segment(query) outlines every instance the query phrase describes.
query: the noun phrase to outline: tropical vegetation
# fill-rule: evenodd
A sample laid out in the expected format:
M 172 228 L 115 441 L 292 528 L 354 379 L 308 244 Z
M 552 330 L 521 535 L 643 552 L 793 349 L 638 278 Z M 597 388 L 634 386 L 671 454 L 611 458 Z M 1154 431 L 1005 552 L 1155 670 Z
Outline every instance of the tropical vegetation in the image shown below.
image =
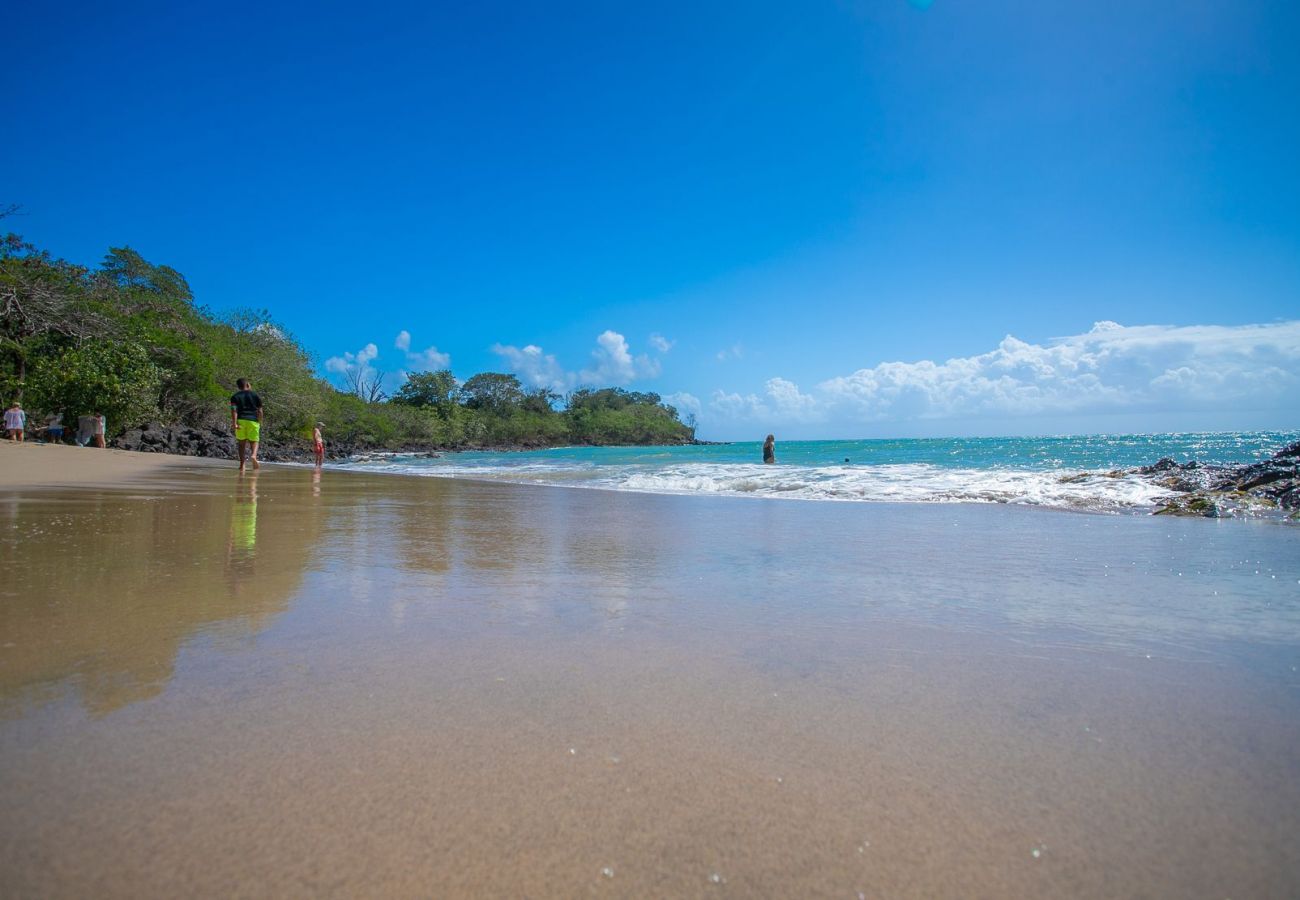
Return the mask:
M 268 404 L 267 438 L 274 441 L 305 441 L 314 423 L 321 420 L 331 438 L 362 448 L 505 446 L 536 447 L 572 444 L 689 443 L 695 433 L 658 394 L 613 388 L 575 390 L 564 397 L 546 388 L 528 388 L 513 373 L 478 373 L 461 382 L 448 370 L 411 373 L 390 398 L 378 383 L 356 377 L 341 388 L 318 376 L 312 356 L 268 311 L 241 309 L 219 315 L 197 303 L 183 275 L 168 266 L 151 263 L 129 247 L 111 248 L 97 269 L 58 259 L 12 233 L 0 239 L 0 398 L 21 400 L 33 421 L 45 412 L 60 411 L 70 418 L 102 411 L 112 433 L 153 421 L 193 427 L 222 427 L 228 417 L 227 401 L 236 377 L 248 377 Z

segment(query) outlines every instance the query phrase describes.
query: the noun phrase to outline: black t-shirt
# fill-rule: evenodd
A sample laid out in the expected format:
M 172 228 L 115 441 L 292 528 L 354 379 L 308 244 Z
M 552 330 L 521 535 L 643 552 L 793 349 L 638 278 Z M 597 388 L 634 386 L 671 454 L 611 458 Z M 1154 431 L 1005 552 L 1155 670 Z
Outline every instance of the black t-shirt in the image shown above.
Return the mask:
M 262 402 L 258 394 L 250 390 L 242 390 L 231 396 L 230 401 L 236 412 L 237 419 L 257 421 L 258 417 L 258 412 L 262 407 Z

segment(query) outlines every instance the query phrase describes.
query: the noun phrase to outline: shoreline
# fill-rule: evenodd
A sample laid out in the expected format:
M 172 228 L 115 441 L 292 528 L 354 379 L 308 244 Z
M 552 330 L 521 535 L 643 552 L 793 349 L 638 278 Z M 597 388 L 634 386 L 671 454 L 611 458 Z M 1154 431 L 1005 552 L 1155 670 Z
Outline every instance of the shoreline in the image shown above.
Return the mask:
M 1151 507 L 1116 508 L 971 497 L 940 498 L 809 496 L 783 492 L 630 488 L 607 484 L 481 476 L 463 470 L 439 471 L 434 465 L 421 472 L 367 467 L 366 462 L 381 462 L 388 458 L 435 456 L 440 455 L 390 451 L 380 454 L 328 460 L 323 469 L 348 475 L 399 476 L 414 479 L 530 487 L 573 488 L 615 496 L 627 494 L 666 497 L 718 497 L 758 500 L 802 500 L 810 502 L 828 502 L 836 506 L 865 503 L 873 506 L 1006 507 L 1110 517 L 1176 516 L 1198 518 L 1230 518 L 1251 521 L 1258 519 L 1290 524 L 1300 515 L 1277 503 L 1270 510 L 1259 503 L 1252 509 L 1234 501 L 1245 513 L 1204 500 L 1216 494 L 1204 490 L 1173 494 Z M 113 448 L 97 453 L 82 452 L 96 449 L 61 445 L 0 441 L 0 492 L 26 489 L 97 488 L 127 487 L 169 472 L 179 475 L 201 471 L 238 470 L 234 459 Z M 1133 471 L 1161 475 L 1195 473 L 1199 463 L 1179 465 L 1168 459 Z M 282 459 L 262 462 L 264 467 L 311 471 L 312 462 Z M 1284 453 L 1297 454 L 1295 444 L 1266 463 L 1239 467 L 1244 473 L 1259 469 L 1261 465 L 1276 464 Z M 1098 473 L 1082 473 L 1063 480 L 1093 477 Z

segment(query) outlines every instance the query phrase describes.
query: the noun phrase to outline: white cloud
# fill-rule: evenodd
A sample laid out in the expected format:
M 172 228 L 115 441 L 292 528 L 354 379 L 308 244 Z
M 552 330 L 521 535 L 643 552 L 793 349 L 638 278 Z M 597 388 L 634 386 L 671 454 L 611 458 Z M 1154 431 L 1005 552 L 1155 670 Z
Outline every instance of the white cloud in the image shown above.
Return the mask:
M 430 346 L 422 351 L 411 352 L 412 336 L 409 330 L 403 329 L 397 335 L 394 341 L 394 347 L 404 353 L 407 368 L 412 371 L 432 371 L 448 368 L 451 363 L 451 355 L 440 351 L 434 346 Z
M 416 371 L 435 371 L 450 367 L 451 358 L 449 354 L 441 352 L 435 346 L 431 346 L 420 352 L 406 352 L 406 358 L 412 369 Z
M 721 390 L 715 390 L 710 401 L 710 409 L 725 420 L 765 420 L 770 418 L 769 410 L 760 398 L 754 394 L 742 395 L 738 393 L 728 393 Z
M 1101 321 L 1086 333 L 1032 345 L 1009 335 L 987 353 L 944 361 L 886 362 L 825 381 L 806 394 L 784 378 L 767 381 L 762 395 L 715 392 L 709 410 L 721 419 L 851 423 L 954 419 L 972 417 L 1021 417 L 1146 412 L 1294 409 L 1300 386 L 1300 321 L 1240 326 L 1127 326 Z
M 540 346 L 530 345 L 520 348 L 495 343 L 491 350 L 503 359 L 507 370 L 519 376 L 526 385 L 536 388 L 545 388 L 564 392 L 572 387 L 572 378 L 557 361 L 553 355 L 545 354 Z
M 352 372 L 360 372 L 368 376 L 375 371 L 371 365 L 376 358 L 379 352 L 375 343 L 369 343 L 355 353 L 346 352 L 341 355 L 328 358 L 325 363 L 325 367 L 328 371 L 340 374 L 346 374 Z
M 816 416 L 817 399 L 810 395 L 801 393 L 797 385 L 787 380 L 777 377 L 768 380 L 765 385 L 765 392 L 776 415 L 783 420 L 801 422 Z
M 356 352 L 348 352 L 326 359 L 324 366 L 327 372 L 342 376 L 341 382 L 346 386 L 357 381 L 371 382 L 380 376 L 380 370 L 376 363 L 381 352 L 372 341 Z M 447 368 L 450 364 L 450 356 L 432 346 L 420 352 L 409 352 L 411 337 L 409 331 L 401 330 L 394 341 L 395 348 L 404 351 L 406 366 L 383 376 L 383 383 L 390 388 L 405 382 L 409 376 L 409 371 L 423 371 Z
M 608 384 L 623 385 L 639 378 L 655 377 L 660 374 L 660 363 L 643 354 L 633 357 L 624 336 L 611 330 L 607 330 L 597 337 L 597 348 L 592 351 L 593 366 L 578 373 L 579 383 L 604 385 Z
M 538 345 L 527 345 L 521 348 L 510 345 L 495 344 L 492 348 L 493 352 L 502 358 L 507 369 L 520 377 L 523 382 L 533 387 L 546 388 L 562 392 L 584 385 L 604 386 L 611 385 L 624 385 L 638 379 L 655 377 L 661 373 L 660 362 L 643 354 L 633 356 L 624 335 L 608 329 L 597 337 L 591 365 L 577 372 L 565 370 L 553 355 L 545 353 Z
M 653 349 L 660 353 L 666 353 L 670 351 L 677 341 L 670 340 L 658 333 L 654 333 L 649 336 L 648 342 Z
M 739 341 L 730 347 L 716 352 L 716 359 L 722 363 L 731 359 L 739 359 L 743 357 L 744 353 L 743 346 Z
M 793 422 L 815 421 L 820 412 L 817 398 L 802 393 L 794 383 L 782 378 L 770 378 L 765 384 L 763 395 L 730 393 L 719 390 L 712 395 L 710 407 L 724 419 Z
M 702 404 L 699 398 L 688 392 L 679 392 L 663 396 L 663 401 L 677 408 L 679 412 L 693 414 L 697 416 L 702 412 Z

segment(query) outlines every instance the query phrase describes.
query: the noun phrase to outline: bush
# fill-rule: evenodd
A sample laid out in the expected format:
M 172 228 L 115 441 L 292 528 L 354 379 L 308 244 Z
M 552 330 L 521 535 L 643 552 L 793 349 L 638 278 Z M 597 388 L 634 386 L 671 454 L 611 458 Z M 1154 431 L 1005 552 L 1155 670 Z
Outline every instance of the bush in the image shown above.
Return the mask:
M 148 350 L 138 343 L 115 344 L 96 342 L 37 357 L 29 369 L 26 387 L 27 403 L 31 408 L 48 412 L 62 410 L 70 423 L 75 417 L 102 411 L 114 433 L 157 416 L 157 404 L 164 372 L 150 360 Z

